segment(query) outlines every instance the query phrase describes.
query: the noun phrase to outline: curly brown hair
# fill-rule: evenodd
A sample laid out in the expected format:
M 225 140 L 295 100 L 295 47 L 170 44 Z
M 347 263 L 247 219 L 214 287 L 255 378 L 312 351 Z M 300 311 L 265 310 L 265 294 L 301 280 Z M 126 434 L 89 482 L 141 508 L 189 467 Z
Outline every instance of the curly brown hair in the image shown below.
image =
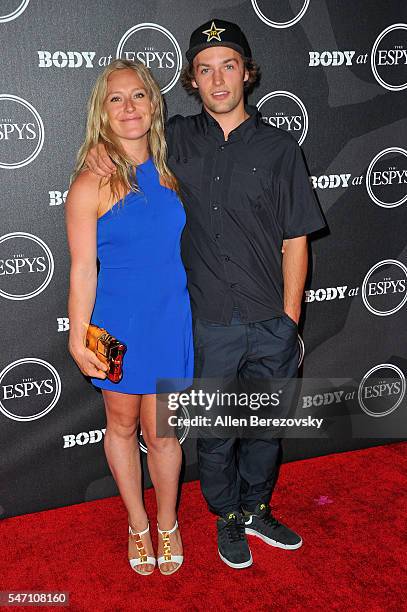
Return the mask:
M 244 69 L 248 71 L 249 75 L 248 80 L 244 82 L 244 91 L 246 95 L 252 92 L 253 90 L 259 83 L 261 75 L 260 68 L 252 58 L 242 56 L 244 64 Z M 182 85 L 188 94 L 194 97 L 201 102 L 201 98 L 198 89 L 193 87 L 192 82 L 195 78 L 193 64 L 192 62 L 185 66 L 182 70 L 180 78 Z

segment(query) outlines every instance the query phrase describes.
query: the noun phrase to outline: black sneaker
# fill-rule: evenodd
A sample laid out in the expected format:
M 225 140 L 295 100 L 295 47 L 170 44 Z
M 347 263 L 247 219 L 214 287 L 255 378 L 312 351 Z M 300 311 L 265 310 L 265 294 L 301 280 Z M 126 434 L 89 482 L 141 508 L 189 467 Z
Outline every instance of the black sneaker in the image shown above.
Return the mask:
M 272 515 L 270 506 L 263 503 L 259 503 L 253 512 L 243 510 L 243 515 L 245 526 L 245 533 L 249 535 L 253 535 L 258 537 L 268 544 L 277 547 L 285 549 L 298 549 L 302 544 L 302 540 L 300 536 L 290 529 L 281 523 Z
M 230 567 L 239 569 L 249 567 L 253 562 L 251 552 L 245 534 L 245 526 L 242 515 L 237 511 L 228 513 L 222 517 L 218 518 L 217 524 L 218 536 L 218 551 L 221 559 Z

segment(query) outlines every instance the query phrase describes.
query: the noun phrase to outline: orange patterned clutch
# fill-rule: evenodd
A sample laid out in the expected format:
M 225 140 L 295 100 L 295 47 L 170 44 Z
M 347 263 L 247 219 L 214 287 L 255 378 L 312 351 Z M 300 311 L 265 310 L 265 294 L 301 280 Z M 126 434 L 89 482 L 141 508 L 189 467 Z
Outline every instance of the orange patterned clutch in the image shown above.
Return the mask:
M 109 380 L 114 383 L 118 383 L 122 379 L 123 373 L 123 358 L 127 350 L 127 346 L 109 334 L 106 329 L 101 328 L 93 324 L 89 324 L 86 337 L 86 347 L 92 351 L 103 363 L 110 367 L 106 373 Z

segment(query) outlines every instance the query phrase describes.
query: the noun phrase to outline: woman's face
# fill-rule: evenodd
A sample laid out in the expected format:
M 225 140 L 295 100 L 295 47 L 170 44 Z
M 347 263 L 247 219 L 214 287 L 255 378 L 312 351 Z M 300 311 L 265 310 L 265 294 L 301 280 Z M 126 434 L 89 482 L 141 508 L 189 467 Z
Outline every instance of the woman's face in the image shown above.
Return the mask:
M 104 103 L 104 108 L 107 113 L 110 126 L 115 135 L 123 140 L 147 140 L 147 134 L 151 126 L 153 108 L 152 103 L 143 82 L 132 68 L 116 70 L 115 71 L 109 75 L 107 82 L 107 94 Z

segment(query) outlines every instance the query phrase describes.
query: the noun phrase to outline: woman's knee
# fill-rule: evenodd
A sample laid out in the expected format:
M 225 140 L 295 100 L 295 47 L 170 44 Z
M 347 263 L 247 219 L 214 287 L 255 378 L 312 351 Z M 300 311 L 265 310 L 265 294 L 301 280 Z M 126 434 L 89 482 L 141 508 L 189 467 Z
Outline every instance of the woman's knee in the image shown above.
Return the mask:
M 149 452 L 161 453 L 165 453 L 178 452 L 180 448 L 179 442 L 176 437 L 157 437 L 156 432 L 145 428 L 143 431 L 143 438 L 145 442 Z
M 121 396 L 117 399 L 116 394 L 110 393 L 111 394 L 104 393 L 107 425 L 106 430 L 106 434 L 111 434 L 126 438 L 130 437 L 136 434 L 140 420 L 139 402 L 138 398 Z
M 109 415 L 107 419 L 106 434 L 128 439 L 136 435 L 139 424 L 139 416 L 126 416 L 122 414 L 113 414 L 115 413 Z

